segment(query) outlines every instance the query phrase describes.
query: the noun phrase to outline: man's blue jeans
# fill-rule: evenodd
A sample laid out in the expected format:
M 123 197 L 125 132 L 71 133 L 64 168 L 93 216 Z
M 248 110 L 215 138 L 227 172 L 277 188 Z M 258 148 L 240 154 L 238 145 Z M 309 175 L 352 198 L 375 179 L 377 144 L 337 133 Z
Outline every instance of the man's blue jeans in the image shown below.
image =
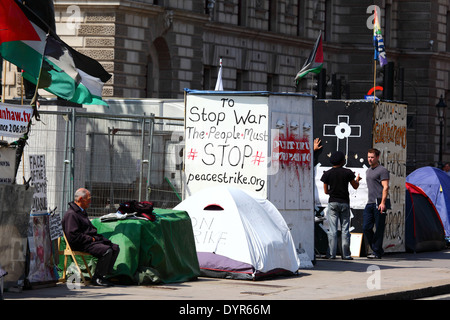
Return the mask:
M 350 234 L 349 230 L 350 224 L 350 211 L 349 204 L 345 203 L 332 202 L 328 204 L 327 218 L 329 222 L 328 240 L 329 248 L 329 254 L 330 258 L 335 258 L 336 254 L 338 241 L 337 232 L 338 226 L 338 222 L 340 222 L 341 228 L 342 254 L 342 258 L 347 258 L 351 256 L 350 249 Z
M 378 209 L 376 203 L 368 203 L 365 207 L 363 214 L 363 231 L 366 238 L 372 250 L 376 256 L 380 257 L 384 254 L 383 245 L 383 239 L 384 235 L 386 214 L 381 214 Z M 375 233 L 373 230 L 374 225 L 376 228 Z

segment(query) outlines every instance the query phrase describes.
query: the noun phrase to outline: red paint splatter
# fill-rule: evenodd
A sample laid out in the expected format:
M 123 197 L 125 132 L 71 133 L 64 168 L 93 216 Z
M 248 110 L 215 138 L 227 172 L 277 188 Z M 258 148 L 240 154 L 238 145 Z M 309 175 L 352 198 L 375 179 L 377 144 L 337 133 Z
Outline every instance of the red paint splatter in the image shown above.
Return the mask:
M 300 171 L 311 170 L 312 150 L 309 140 L 309 136 L 304 136 L 300 137 L 296 134 L 290 133 L 288 128 L 286 128 L 286 133 L 281 133 L 273 139 L 272 148 L 272 162 L 279 162 L 281 169 L 287 168 L 291 168 L 295 170 L 296 177 L 299 182 L 300 190 L 301 192 Z
M 272 151 L 272 157 L 273 161 L 279 161 L 282 166 L 286 167 L 290 166 L 294 166 L 298 169 L 310 169 L 311 165 L 311 160 L 312 156 L 311 151 L 311 147 L 308 136 L 300 137 L 294 134 L 289 134 L 288 129 L 286 129 L 286 135 L 282 133 L 277 137 L 273 140 Z

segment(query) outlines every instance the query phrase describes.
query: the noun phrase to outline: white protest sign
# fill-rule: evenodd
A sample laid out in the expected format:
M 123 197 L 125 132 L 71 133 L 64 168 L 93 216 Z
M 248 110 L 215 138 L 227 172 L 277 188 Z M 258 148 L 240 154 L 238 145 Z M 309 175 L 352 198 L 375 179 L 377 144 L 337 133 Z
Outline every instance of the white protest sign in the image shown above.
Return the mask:
M 9 184 L 13 183 L 14 179 L 15 167 L 15 156 L 16 152 L 15 148 L 0 148 L 0 184 Z
M 381 151 L 380 162 L 390 172 L 389 189 L 389 195 L 392 208 L 387 211 L 386 224 L 383 243 L 386 252 L 400 252 L 405 250 L 405 219 L 405 196 L 407 141 L 407 105 L 398 103 L 386 102 L 378 103 L 374 113 L 373 142 L 374 147 Z
M 54 240 L 60 237 L 63 237 L 62 223 L 60 215 L 58 213 L 54 213 L 49 216 L 50 225 L 50 236 L 51 240 Z
M 27 132 L 28 124 L 31 119 L 33 111 L 31 106 L 16 105 L 12 104 L 0 103 L 0 136 L 19 137 L 23 135 L 23 134 Z
M 29 158 L 30 168 L 30 172 L 32 184 L 35 188 L 35 192 L 33 196 L 32 209 L 32 213 L 48 213 L 47 204 L 47 181 L 46 176 L 45 155 L 30 155 Z
M 252 96 L 224 94 L 199 95 L 189 94 L 186 99 L 185 134 L 186 139 L 185 150 L 185 172 L 186 176 L 185 195 L 187 197 L 204 188 L 220 184 L 231 185 L 257 193 L 264 199 L 267 194 L 267 170 L 269 133 L 268 128 L 268 96 Z

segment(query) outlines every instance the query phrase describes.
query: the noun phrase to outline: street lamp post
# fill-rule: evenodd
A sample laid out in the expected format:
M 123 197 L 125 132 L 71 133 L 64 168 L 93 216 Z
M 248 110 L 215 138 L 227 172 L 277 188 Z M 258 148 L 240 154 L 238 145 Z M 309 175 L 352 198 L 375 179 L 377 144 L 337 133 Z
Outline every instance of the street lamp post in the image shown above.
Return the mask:
M 443 138 L 443 129 L 444 121 L 445 109 L 447 106 L 444 101 L 442 94 L 439 100 L 439 101 L 436 105 L 436 107 L 438 118 L 440 125 L 439 147 L 439 155 L 438 166 L 441 170 L 443 166 L 442 160 L 442 156 Z

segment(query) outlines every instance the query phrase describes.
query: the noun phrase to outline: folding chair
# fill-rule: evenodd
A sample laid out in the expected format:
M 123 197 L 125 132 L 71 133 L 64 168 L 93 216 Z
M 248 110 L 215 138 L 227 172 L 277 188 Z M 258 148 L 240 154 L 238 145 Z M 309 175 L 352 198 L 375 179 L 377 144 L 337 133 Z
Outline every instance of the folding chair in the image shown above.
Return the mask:
M 84 284 L 85 285 L 87 285 L 87 282 L 79 266 L 77 261 L 76 256 L 80 256 L 82 259 L 91 279 L 92 279 L 92 275 L 87 263 L 85 256 L 92 256 L 89 254 L 84 252 L 78 251 L 73 251 L 70 246 L 65 234 L 64 232 L 63 235 L 65 243 L 65 249 L 61 251 L 61 238 L 62 237 L 58 238 L 58 247 L 59 255 L 64 255 L 64 268 L 63 272 L 62 277 L 59 281 L 64 282 L 66 281 L 66 277 L 67 265 L 68 256 L 71 256 L 73 261 L 75 264 L 81 277 Z

